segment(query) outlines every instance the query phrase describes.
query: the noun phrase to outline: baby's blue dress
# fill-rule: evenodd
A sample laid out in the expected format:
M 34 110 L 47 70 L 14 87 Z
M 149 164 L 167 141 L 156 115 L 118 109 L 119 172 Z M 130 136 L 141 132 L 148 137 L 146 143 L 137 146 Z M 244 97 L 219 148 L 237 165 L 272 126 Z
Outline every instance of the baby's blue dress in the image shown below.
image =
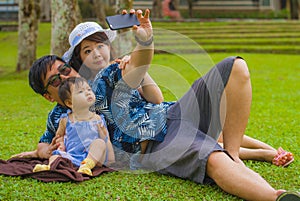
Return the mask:
M 89 121 L 83 121 L 71 122 L 68 116 L 68 114 L 63 114 L 61 118 L 67 118 L 66 129 L 64 137 L 65 151 L 61 151 L 57 150 L 53 151 L 53 155 L 60 155 L 65 158 L 67 158 L 72 161 L 73 165 L 80 166 L 80 163 L 87 157 L 90 145 L 94 139 L 100 139 L 97 124 L 101 124 L 103 120 Z

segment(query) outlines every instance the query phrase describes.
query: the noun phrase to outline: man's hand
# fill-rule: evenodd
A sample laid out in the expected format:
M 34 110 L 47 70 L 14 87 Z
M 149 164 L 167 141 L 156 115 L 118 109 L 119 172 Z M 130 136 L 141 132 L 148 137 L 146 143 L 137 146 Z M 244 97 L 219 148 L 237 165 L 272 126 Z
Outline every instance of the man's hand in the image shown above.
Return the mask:
M 62 136 L 56 135 L 52 140 L 51 144 L 45 143 L 39 143 L 38 145 L 37 154 L 39 158 L 46 159 L 51 158 L 49 157 L 53 154 L 51 153 L 58 148 L 60 144 L 59 140 L 61 137 Z
M 38 146 L 37 150 L 32 151 L 24 152 L 10 156 L 13 158 L 36 158 L 47 159 L 51 156 L 53 151 L 57 149 L 61 144 L 61 140 L 62 141 L 63 147 L 60 148 L 65 150 L 63 142 L 63 137 L 62 137 L 58 135 L 54 137 L 51 144 L 45 143 L 39 143 Z
M 64 137 L 58 137 L 57 139 L 56 137 L 56 142 L 55 143 L 57 144 L 58 148 L 56 148 L 60 151 L 65 151 Z
M 18 154 L 12 155 L 11 158 L 36 158 L 38 157 L 37 150 L 32 151 L 24 152 Z

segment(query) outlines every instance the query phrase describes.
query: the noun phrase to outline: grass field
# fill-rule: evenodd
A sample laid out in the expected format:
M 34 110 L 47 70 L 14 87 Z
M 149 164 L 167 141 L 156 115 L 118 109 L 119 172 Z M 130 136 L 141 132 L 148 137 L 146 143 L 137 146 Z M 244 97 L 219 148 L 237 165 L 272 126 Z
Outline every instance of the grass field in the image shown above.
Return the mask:
M 204 73 L 209 69 L 201 66 L 205 64 L 210 65 L 230 55 L 240 55 L 245 58 L 250 68 L 253 91 L 253 100 L 252 109 L 246 134 L 263 141 L 276 148 L 281 146 L 295 154 L 295 161 L 287 168 L 280 168 L 265 162 L 245 161 L 246 165 L 259 173 L 274 187 L 296 191 L 300 191 L 299 145 L 300 93 L 300 58 L 298 53 L 300 33 L 299 28 L 299 23 L 293 22 L 239 22 L 209 23 L 154 23 L 154 27 L 161 27 L 175 32 L 175 40 L 161 35 L 157 36 L 157 48 L 173 52 L 182 50 L 176 37 L 180 31 L 197 42 L 193 44 L 188 41 L 192 48 L 204 49 L 208 54 L 201 56 L 194 54 L 185 54 L 191 49 L 184 50 L 177 56 L 166 54 L 156 54 L 153 63 L 150 73 L 163 89 L 166 100 L 173 100 L 179 97 L 199 75 Z M 154 173 L 146 174 L 132 174 L 121 172 L 115 172 L 81 183 L 44 183 L 31 179 L 26 179 L 15 177 L 0 176 L 0 200 L 217 200 L 241 200 L 225 193 L 215 186 L 202 186 L 191 182 Z M 40 136 L 44 132 L 47 113 L 54 105 L 37 95 L 28 87 L 27 72 L 19 74 L 14 73 L 17 57 L 17 32 L 0 32 L 1 53 L 0 62 L 0 138 L 0 159 L 8 159 L 12 154 L 35 149 Z M 49 24 L 41 24 L 37 56 L 48 54 L 50 42 Z M 162 43 L 168 43 L 171 49 L 166 49 L 167 45 Z M 277 42 L 272 44 L 273 39 Z

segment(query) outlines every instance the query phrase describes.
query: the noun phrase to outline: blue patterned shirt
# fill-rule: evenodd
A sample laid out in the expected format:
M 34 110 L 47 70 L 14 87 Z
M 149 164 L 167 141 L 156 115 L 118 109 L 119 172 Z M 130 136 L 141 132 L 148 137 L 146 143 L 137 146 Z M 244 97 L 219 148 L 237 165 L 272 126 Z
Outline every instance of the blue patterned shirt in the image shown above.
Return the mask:
M 46 143 L 50 144 L 55 135 L 59 125 L 60 118 L 62 114 L 67 113 L 68 110 L 69 109 L 58 104 L 49 112 L 47 122 L 47 128 L 43 135 L 44 136 L 41 136 L 39 143 Z
M 95 108 L 94 108 L 97 113 L 101 113 L 105 116 L 110 133 L 112 143 L 119 148 L 122 148 L 122 143 L 125 142 L 131 144 L 146 140 L 163 141 L 165 135 L 167 131 L 166 119 L 167 115 L 167 111 L 170 106 L 174 104 L 174 102 L 164 102 L 160 104 L 155 104 L 149 103 L 139 95 L 138 90 L 130 88 L 122 79 L 121 71 L 119 68 L 117 62 L 104 69 L 98 73 L 92 85 L 92 88 L 96 96 Z

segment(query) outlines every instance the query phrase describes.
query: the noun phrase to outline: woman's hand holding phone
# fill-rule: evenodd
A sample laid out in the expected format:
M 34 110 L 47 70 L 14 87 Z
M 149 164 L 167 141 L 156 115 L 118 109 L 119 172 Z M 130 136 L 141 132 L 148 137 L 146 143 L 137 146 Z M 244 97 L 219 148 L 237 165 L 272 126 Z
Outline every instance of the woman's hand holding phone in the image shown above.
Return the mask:
M 150 10 L 146 8 L 145 13 L 143 17 L 143 12 L 140 10 L 135 11 L 134 9 L 131 9 L 129 15 L 126 10 L 123 10 L 121 15 L 110 16 L 106 17 L 106 20 L 110 28 L 110 29 L 114 30 L 132 27 L 136 37 L 137 42 L 143 46 L 147 46 L 151 44 L 153 39 L 153 35 L 152 26 L 150 19 Z
M 146 8 L 144 16 L 141 14 L 143 14 L 141 10 L 137 10 L 136 13 L 138 19 L 140 23 L 140 26 L 138 26 L 134 25 L 133 28 L 134 34 L 135 32 L 137 42 L 139 43 L 142 45 L 147 46 L 151 44 L 152 43 L 153 39 L 153 34 L 152 25 L 150 19 L 150 10 Z M 150 40 L 151 43 L 149 44 L 148 44 Z M 146 44 L 142 44 L 140 43 L 144 43 Z

